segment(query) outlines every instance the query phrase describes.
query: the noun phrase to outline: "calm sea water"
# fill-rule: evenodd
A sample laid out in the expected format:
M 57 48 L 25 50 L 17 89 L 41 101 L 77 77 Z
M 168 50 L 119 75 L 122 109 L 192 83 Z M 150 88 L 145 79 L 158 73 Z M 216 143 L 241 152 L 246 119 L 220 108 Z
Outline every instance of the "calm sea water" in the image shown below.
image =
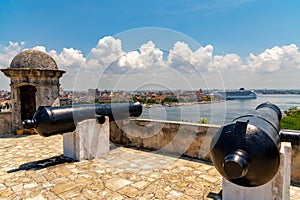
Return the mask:
M 266 102 L 270 102 L 275 104 L 283 111 L 295 106 L 300 107 L 300 95 L 264 95 L 258 94 L 257 99 L 245 100 L 231 100 L 222 102 L 207 104 L 196 104 L 179 106 L 169 107 L 161 107 L 144 108 L 141 117 L 142 118 L 166 120 L 177 121 L 184 121 L 195 122 L 200 121 L 200 117 L 205 117 L 209 122 L 211 124 L 225 124 L 231 122 L 235 118 L 248 113 L 252 111 L 261 103 Z

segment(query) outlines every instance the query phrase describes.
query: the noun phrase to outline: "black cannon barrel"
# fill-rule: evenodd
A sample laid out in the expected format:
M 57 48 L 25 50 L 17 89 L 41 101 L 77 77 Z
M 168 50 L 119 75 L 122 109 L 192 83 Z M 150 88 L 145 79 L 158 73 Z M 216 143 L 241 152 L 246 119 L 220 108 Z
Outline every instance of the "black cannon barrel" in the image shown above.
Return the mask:
M 142 105 L 138 102 L 134 102 L 130 103 L 123 103 L 101 104 L 87 104 L 83 105 L 63 106 L 52 107 L 46 106 L 40 106 L 34 115 L 32 120 L 23 120 L 23 128 L 27 129 L 34 128 L 40 135 L 45 136 L 49 136 L 57 134 L 62 134 L 68 132 L 75 131 L 77 123 L 86 119 L 93 119 L 98 118 L 102 116 L 108 116 L 111 120 L 115 120 L 124 119 L 128 117 L 137 117 L 141 115 L 142 111 Z
M 269 103 L 265 103 L 258 105 L 254 112 L 237 118 L 231 123 L 224 126 L 218 131 L 212 140 L 210 153 L 212 161 L 219 172 L 222 176 L 231 182 L 243 186 L 252 187 L 262 185 L 266 183 L 272 179 L 278 171 L 280 159 L 279 160 L 280 140 L 279 132 L 280 130 L 281 111 L 276 105 Z
M 299 131 L 291 130 L 281 130 L 280 133 L 279 132 L 281 142 L 289 142 L 293 145 L 299 146 L 300 144 L 300 133 Z

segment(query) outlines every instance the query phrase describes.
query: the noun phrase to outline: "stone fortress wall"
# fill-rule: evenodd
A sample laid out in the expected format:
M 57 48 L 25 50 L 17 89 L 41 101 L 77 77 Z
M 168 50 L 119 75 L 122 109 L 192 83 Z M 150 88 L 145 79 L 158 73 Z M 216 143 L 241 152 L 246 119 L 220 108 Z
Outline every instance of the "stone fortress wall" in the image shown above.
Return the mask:
M 183 155 L 195 158 L 203 159 L 210 162 L 209 151 L 209 146 L 211 139 L 221 126 L 217 125 L 209 125 L 192 123 L 168 121 L 143 119 L 135 119 L 133 120 L 125 120 L 117 122 L 110 122 L 110 141 L 116 144 L 120 144 L 129 147 L 134 147 L 151 150 L 155 153 L 160 153 L 169 152 L 179 156 Z M 300 184 L 300 171 L 298 166 L 300 166 L 300 146 L 293 146 L 292 149 L 291 178 L 294 183 Z M 12 116 L 11 112 L 2 112 L 0 115 L 0 136 L 2 134 L 11 133 L 12 127 Z
M 124 146 L 142 148 L 152 150 L 154 153 L 159 152 L 159 153 L 166 152 L 177 154 L 178 156 L 183 155 L 195 158 L 203 159 L 210 162 L 209 151 L 209 147 L 211 139 L 221 126 L 181 122 L 174 122 L 157 120 L 139 119 L 134 120 L 125 120 L 122 122 L 110 122 L 110 140 L 114 143 L 124 145 Z M 300 164 L 300 146 L 293 146 L 292 149 L 291 178 L 293 183 L 300 184 L 300 172 L 299 168 Z
M 12 113 L 10 112 L 0 112 L 0 135 L 2 134 L 11 133 L 12 131 Z

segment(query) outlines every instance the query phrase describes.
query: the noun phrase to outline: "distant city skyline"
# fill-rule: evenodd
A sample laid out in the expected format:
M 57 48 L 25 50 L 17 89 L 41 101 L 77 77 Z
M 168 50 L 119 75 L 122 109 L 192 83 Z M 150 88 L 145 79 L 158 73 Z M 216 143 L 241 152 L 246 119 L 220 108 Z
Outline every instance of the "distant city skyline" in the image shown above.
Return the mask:
M 61 80 L 62 87 L 67 90 L 85 90 L 89 88 L 124 90 L 157 89 L 190 89 L 237 88 L 270 88 L 289 89 L 300 88 L 300 53 L 299 49 L 300 43 L 300 14 L 298 10 L 300 2 L 296 1 L 247 0 L 213 1 L 174 1 L 170 2 L 154 1 L 84 1 L 47 1 L 15 1 L 9 0 L 0 2 L 0 25 L 2 30 L 0 34 L 0 68 L 7 68 L 15 55 L 26 49 L 37 49 L 45 52 L 54 58 L 60 69 L 67 71 Z M 0 73 L 0 88 L 9 90 L 9 79 Z

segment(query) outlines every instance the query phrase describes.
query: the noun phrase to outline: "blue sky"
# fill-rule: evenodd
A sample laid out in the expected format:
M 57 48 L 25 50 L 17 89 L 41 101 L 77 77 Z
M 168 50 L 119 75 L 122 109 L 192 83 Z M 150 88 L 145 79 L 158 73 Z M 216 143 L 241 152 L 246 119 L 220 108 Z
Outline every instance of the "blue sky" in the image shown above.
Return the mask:
M 158 27 L 175 31 L 195 41 L 203 47 L 213 46 L 213 50 L 206 50 L 208 54 L 212 53 L 211 60 L 207 65 L 214 65 L 218 67 L 226 88 L 233 88 L 241 86 L 255 88 L 275 87 L 284 88 L 299 88 L 299 83 L 292 83 L 291 78 L 287 80 L 282 78 L 283 74 L 288 74 L 292 71 L 295 77 L 300 69 L 298 56 L 300 43 L 300 1 L 292 0 L 283 1 L 277 0 L 221 0 L 181 1 L 177 0 L 169 1 L 160 1 L 156 0 L 150 1 L 132 0 L 128 1 L 68 0 L 0 0 L 0 60 L 0 67 L 5 69 L 9 64 L 8 60 L 12 55 L 7 49 L 13 49 L 16 53 L 28 48 L 43 47 L 46 52 L 57 58 L 57 62 L 61 67 L 71 73 L 71 66 L 64 66 L 62 55 L 65 49 L 73 49 L 77 59 L 81 56 L 83 63 L 87 61 L 92 49 L 97 47 L 101 39 L 110 36 L 118 39 L 118 34 L 134 29 L 146 27 Z M 248 80 L 244 82 L 240 80 L 234 82 L 230 76 L 246 77 L 251 73 L 254 82 Z M 132 51 L 131 46 L 123 45 L 129 42 L 125 39 L 121 41 L 123 54 Z M 8 88 L 7 81 L 4 76 L 0 75 L 0 88 Z M 73 87 L 70 80 L 63 80 L 63 85 L 67 88 Z M 188 43 L 191 51 L 195 52 L 198 47 Z M 76 65 L 73 61 L 73 68 L 78 74 L 78 67 L 81 63 Z M 240 61 L 228 66 L 228 62 L 233 60 L 240 59 Z M 135 37 L 125 36 L 131 42 Z M 168 52 L 172 48 L 175 42 L 171 42 Z M 266 63 L 270 54 L 272 62 Z M 141 41 L 138 45 L 145 44 L 149 41 Z M 221 87 L 221 85 L 213 85 L 209 87 Z M 294 62 L 286 62 L 292 58 Z M 181 40 L 180 34 L 175 35 Z M 180 55 L 181 50 L 175 52 Z M 265 76 L 268 80 L 261 80 Z M 154 46 L 160 46 L 154 42 Z M 208 75 L 208 79 L 214 75 Z M 271 64 L 277 66 L 272 68 Z M 93 87 L 87 84 L 86 87 Z M 278 59 L 282 60 L 278 64 Z M 277 84 L 270 81 L 274 80 Z

